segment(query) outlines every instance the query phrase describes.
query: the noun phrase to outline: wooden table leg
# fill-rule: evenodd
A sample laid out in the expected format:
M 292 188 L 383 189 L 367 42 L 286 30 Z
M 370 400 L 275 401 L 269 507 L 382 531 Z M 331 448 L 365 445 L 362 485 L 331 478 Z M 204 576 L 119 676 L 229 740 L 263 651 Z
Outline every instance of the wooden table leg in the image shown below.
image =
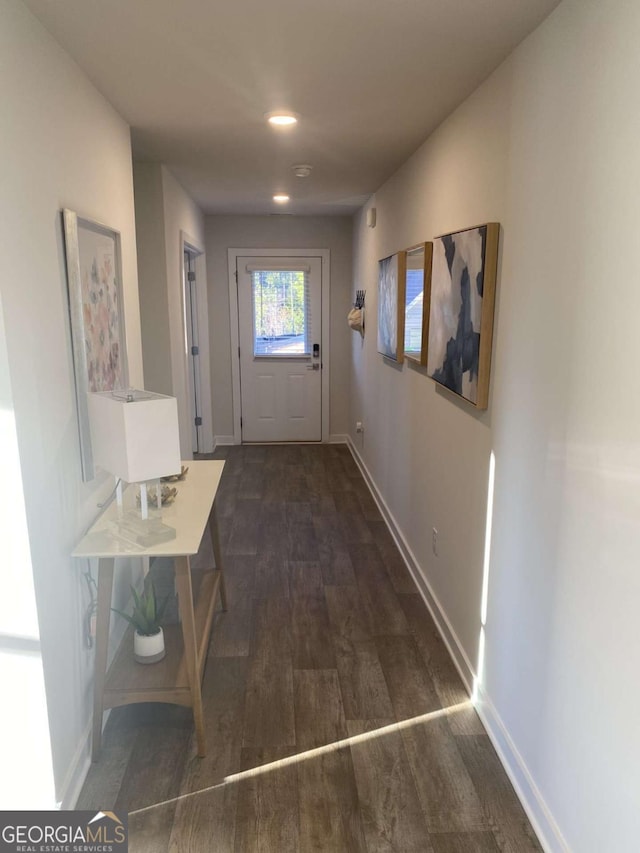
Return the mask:
M 216 570 L 220 572 L 220 583 L 219 587 L 222 611 L 227 611 L 227 599 L 225 581 L 223 570 L 219 534 L 216 512 L 215 500 L 209 516 L 208 524 L 210 532 L 214 557 Z
M 98 566 L 98 583 L 96 621 L 96 641 L 93 720 L 92 743 L 92 762 L 97 761 L 101 747 L 101 741 L 103 714 L 103 701 L 108 655 L 108 642 L 112 595 L 114 568 L 114 558 L 100 558 Z
M 185 659 L 190 689 L 199 756 L 203 758 L 206 753 L 206 746 L 201 688 L 197 655 L 197 646 L 191 577 L 189 557 L 175 557 L 175 574 L 178 593 Z

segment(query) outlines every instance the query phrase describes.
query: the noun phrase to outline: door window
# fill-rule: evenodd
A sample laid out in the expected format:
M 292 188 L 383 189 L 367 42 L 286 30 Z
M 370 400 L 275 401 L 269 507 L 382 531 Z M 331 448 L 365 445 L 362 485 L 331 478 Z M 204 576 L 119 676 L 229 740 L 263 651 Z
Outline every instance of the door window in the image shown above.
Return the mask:
M 310 319 L 309 277 L 307 269 L 283 270 L 252 270 L 253 351 L 255 357 L 292 357 L 309 356 L 311 352 L 309 331 L 311 326 Z

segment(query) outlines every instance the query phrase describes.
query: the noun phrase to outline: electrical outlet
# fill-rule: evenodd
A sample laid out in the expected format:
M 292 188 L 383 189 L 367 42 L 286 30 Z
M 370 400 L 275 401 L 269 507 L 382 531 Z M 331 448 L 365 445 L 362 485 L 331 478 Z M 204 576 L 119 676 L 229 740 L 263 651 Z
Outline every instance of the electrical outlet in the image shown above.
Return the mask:
M 356 433 L 363 433 L 364 431 L 363 421 L 357 421 L 356 424 Z
M 437 558 L 438 554 L 438 540 L 437 542 L 438 532 L 435 526 L 432 530 L 432 549 L 433 553 Z

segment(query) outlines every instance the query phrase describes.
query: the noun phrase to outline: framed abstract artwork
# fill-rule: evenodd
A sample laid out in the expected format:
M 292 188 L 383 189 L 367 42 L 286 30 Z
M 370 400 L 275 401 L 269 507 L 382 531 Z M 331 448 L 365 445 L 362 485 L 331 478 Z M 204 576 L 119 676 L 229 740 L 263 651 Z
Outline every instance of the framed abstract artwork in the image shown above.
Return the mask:
M 88 414 L 87 393 L 127 388 L 128 384 L 125 333 L 122 293 L 121 251 L 119 233 L 102 225 L 79 217 L 75 212 L 66 209 L 62 211 L 63 219 L 72 346 L 83 481 L 93 480 L 94 472 Z
M 427 371 L 434 380 L 480 409 L 487 409 L 488 402 L 498 250 L 499 223 L 487 224 L 442 236 L 434 239 L 429 320 Z
M 406 250 L 404 312 L 405 310 L 404 331 L 404 357 L 423 366 L 427 364 L 427 356 L 432 256 L 433 243 L 425 242 Z
M 404 353 L 404 320 L 405 252 L 399 252 L 379 261 L 378 286 L 378 325 L 377 348 L 381 355 L 402 364 Z

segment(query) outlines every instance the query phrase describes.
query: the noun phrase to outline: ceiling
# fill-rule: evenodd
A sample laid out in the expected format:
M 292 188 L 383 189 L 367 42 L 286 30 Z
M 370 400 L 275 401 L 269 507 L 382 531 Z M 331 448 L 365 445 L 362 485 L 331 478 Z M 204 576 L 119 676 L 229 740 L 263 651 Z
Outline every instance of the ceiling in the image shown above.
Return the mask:
M 387 179 L 438 124 L 466 97 L 557 4 L 560 0 L 25 0 L 28 6 L 131 126 L 134 158 L 164 162 L 206 213 L 283 213 L 272 201 L 272 194 L 283 191 L 292 197 L 286 213 L 351 213 Z M 266 124 L 265 113 L 286 107 L 301 116 L 296 128 L 275 130 Z M 290 166 L 307 162 L 314 167 L 309 178 L 295 178 Z

